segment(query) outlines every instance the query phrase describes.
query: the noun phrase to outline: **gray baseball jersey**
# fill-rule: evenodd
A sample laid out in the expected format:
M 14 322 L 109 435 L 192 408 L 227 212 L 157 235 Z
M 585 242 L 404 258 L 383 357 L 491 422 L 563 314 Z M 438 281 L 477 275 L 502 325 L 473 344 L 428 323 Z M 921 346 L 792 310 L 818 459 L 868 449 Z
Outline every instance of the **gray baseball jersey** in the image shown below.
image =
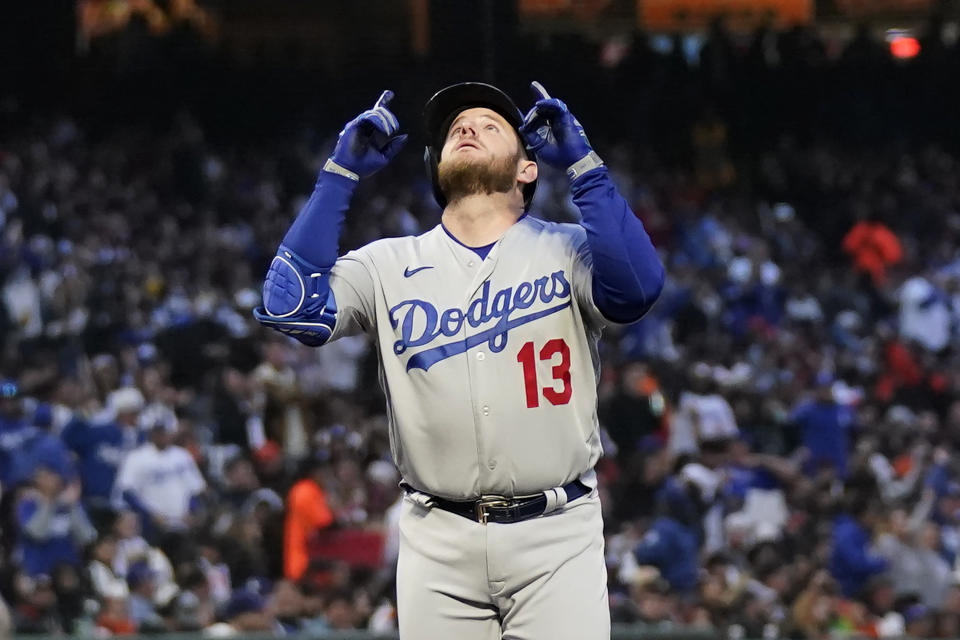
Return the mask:
M 380 359 L 380 377 L 387 399 L 392 454 L 405 481 L 413 488 L 449 499 L 468 499 L 487 494 L 510 496 L 528 495 L 568 483 L 591 470 L 601 454 L 596 411 L 596 387 L 599 368 L 597 341 L 605 321 L 593 302 L 591 260 L 584 229 L 578 225 L 551 223 L 527 216 L 512 226 L 483 259 L 454 239 L 440 225 L 419 236 L 378 240 L 338 259 L 329 279 L 339 313 L 331 340 L 365 330 L 375 338 Z

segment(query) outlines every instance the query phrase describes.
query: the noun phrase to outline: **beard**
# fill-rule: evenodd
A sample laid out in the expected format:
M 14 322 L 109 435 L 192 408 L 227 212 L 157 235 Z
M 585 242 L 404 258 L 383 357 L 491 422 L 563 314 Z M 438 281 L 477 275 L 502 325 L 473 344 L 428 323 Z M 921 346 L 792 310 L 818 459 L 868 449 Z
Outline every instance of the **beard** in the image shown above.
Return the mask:
M 441 161 L 438 167 L 438 180 L 441 191 L 446 197 L 449 204 L 471 195 L 488 195 L 494 193 L 508 193 L 517 187 L 517 162 L 521 157 L 519 153 L 507 158 L 498 158 L 488 162 L 476 162 L 465 156 Z

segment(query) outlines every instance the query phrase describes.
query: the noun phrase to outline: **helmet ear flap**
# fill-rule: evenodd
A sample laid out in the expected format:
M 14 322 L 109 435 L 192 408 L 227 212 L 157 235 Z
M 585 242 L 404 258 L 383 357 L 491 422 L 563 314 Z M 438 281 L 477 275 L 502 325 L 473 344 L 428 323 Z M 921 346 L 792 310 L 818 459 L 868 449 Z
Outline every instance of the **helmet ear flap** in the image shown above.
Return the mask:
M 427 173 L 431 182 L 434 196 L 441 209 L 446 207 L 447 199 L 440 189 L 439 180 L 439 154 L 432 146 L 425 146 L 424 157 L 424 161 Z

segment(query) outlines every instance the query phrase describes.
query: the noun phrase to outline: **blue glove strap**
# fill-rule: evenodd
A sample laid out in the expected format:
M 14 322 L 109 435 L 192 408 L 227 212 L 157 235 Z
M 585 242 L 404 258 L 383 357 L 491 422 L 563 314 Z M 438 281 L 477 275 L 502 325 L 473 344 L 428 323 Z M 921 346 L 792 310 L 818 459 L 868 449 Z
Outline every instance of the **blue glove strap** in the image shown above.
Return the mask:
M 355 173 L 338 164 L 330 157 L 323 166 L 323 170 L 332 173 L 343 176 L 355 182 L 359 182 L 359 176 Z
M 571 181 L 575 180 L 586 173 L 597 168 L 604 166 L 604 162 L 594 151 L 590 151 L 587 155 L 571 165 L 567 168 L 566 173 Z

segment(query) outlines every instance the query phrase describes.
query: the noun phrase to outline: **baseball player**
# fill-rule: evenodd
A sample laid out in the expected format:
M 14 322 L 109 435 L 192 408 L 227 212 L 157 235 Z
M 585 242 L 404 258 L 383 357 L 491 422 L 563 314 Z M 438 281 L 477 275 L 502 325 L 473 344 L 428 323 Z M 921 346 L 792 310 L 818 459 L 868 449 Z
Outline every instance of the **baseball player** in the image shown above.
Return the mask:
M 284 238 L 266 276 L 263 305 L 254 312 L 260 322 L 314 346 L 361 331 L 372 335 L 379 353 L 380 379 L 387 398 L 392 452 L 406 492 L 401 514 L 397 584 L 400 637 L 406 640 L 546 640 L 610 638 L 600 503 L 593 468 L 601 453 L 596 413 L 597 341 L 604 324 L 635 322 L 651 307 L 663 287 L 664 271 L 646 232 L 617 191 L 605 167 L 567 106 L 533 82 L 538 99 L 525 117 L 502 91 L 482 83 L 460 83 L 437 92 L 425 106 L 426 162 L 443 222 L 420 236 L 379 240 L 338 258 L 338 234 L 357 182 L 385 166 L 400 150 L 406 139 L 388 106 L 394 94 L 386 90 L 374 106 L 346 124 L 310 198 Z M 527 214 L 537 182 L 538 161 L 566 170 L 582 224 L 550 224 Z

